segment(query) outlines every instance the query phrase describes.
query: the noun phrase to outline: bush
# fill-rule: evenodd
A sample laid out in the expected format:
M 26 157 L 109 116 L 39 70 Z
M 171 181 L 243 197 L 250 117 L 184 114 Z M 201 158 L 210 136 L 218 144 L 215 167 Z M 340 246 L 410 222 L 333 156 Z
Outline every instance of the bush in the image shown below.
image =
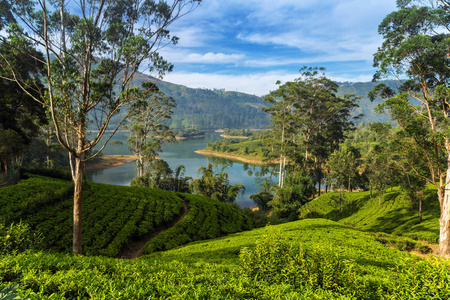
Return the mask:
M 39 249 L 41 242 L 41 235 L 31 231 L 29 225 L 21 222 L 15 225 L 14 223 L 9 226 L 5 226 L 0 222 L 0 254 L 6 255 L 9 254 L 14 254 L 28 250 L 35 250 Z
M 328 290 L 350 295 L 354 295 L 359 287 L 357 281 L 358 276 L 354 270 L 353 262 L 343 259 L 335 252 L 325 247 L 318 247 L 311 249 L 305 249 L 301 243 L 295 243 L 283 239 L 280 233 L 265 235 L 256 244 L 255 249 L 245 248 L 241 250 L 240 257 L 243 273 L 250 278 L 270 284 L 288 284 L 297 289 L 307 288 Z M 368 290 L 362 291 L 366 298 Z

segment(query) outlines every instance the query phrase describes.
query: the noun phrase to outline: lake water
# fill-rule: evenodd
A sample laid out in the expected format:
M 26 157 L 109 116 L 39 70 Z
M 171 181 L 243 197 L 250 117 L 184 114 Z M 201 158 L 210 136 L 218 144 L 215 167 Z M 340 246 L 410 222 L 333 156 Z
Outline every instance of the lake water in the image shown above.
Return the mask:
M 250 199 L 250 195 L 258 193 L 262 183 L 267 179 L 277 183 L 278 178 L 271 167 L 261 167 L 217 157 L 208 157 L 195 153 L 194 151 L 206 148 L 206 144 L 211 140 L 213 141 L 221 139 L 220 133 L 211 132 L 207 132 L 204 138 L 180 140 L 163 146 L 163 152 L 158 155 L 167 162 L 172 169 L 180 165 L 185 165 L 185 176 L 190 176 L 195 179 L 201 177 L 197 174 L 197 170 L 202 166 L 207 166 L 210 162 L 215 166 L 218 173 L 223 167 L 225 172 L 229 174 L 230 185 L 239 184 L 245 185 L 245 193 L 237 198 L 237 203 L 243 207 L 254 206 L 254 202 Z M 88 180 L 93 182 L 129 186 L 130 181 L 136 177 L 136 169 L 134 161 L 117 167 L 101 170 L 94 170 L 86 171 Z M 117 133 L 112 139 L 122 141 L 123 145 L 116 148 L 110 145 L 105 148 L 103 154 L 132 154 L 128 149 L 127 141 L 128 133 Z

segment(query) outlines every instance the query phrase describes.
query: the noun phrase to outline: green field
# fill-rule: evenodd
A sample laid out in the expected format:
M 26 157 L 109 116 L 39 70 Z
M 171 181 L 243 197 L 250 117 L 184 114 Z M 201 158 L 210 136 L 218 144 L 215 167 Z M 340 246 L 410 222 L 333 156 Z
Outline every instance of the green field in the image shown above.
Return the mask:
M 83 252 L 88 255 L 104 255 L 117 258 L 130 242 L 144 239 L 155 234 L 165 227 L 170 227 L 184 213 L 184 202 L 189 211 L 182 220 L 145 246 L 144 252 L 169 249 L 192 241 L 216 237 L 251 228 L 251 221 L 233 208 L 220 202 L 202 197 L 154 189 L 87 183 L 83 195 Z M 6 225 L 22 221 L 30 225 L 32 229 L 41 232 L 44 237 L 42 244 L 43 249 L 66 253 L 70 253 L 72 238 L 72 220 L 73 184 L 69 181 L 38 176 L 33 176 L 15 185 L 0 189 L 0 218 Z
M 367 231 L 376 232 L 382 232 L 405 236 L 413 238 L 427 241 L 431 243 L 438 243 L 439 235 L 439 225 L 438 220 L 440 216 L 440 209 L 435 188 L 429 187 L 424 191 L 423 198 L 423 215 L 422 222 L 419 222 L 418 202 L 411 210 L 410 200 L 402 194 L 399 188 L 388 189 L 382 197 L 381 206 L 377 195 L 375 194 L 370 199 L 370 192 L 343 193 L 343 197 L 344 201 L 343 205 L 338 205 L 332 200 L 340 197 L 338 192 L 325 194 L 304 205 L 300 210 L 300 218 L 308 218 L 315 217 L 326 218 L 331 220 Z
M 431 204 L 426 209 L 421 230 L 414 220 L 417 212 L 406 210 L 398 189 L 385 194 L 381 209 L 377 198 L 370 200 L 366 192 L 349 194 L 347 205 L 340 211 L 326 200 L 332 193 L 320 197 L 305 206 L 305 215 L 327 217 L 302 220 L 250 230 L 249 220 L 232 207 L 206 198 L 157 190 L 89 184 L 86 193 L 85 213 L 85 238 L 96 223 L 99 228 L 95 235 L 100 235 L 114 223 L 103 221 L 115 210 L 116 219 L 127 218 L 128 229 L 136 235 L 146 227 L 144 220 L 168 220 L 170 229 L 161 233 L 145 246 L 147 255 L 131 260 L 90 255 L 78 256 L 55 252 L 67 252 L 71 245 L 50 247 L 56 238 L 51 236 L 60 230 L 49 230 L 42 235 L 45 246 L 52 250 L 12 251 L 0 252 L 0 289 L 18 283 L 15 293 L 25 299 L 434 299 L 448 299 L 450 295 L 450 264 L 427 253 L 429 249 L 415 240 L 390 234 L 372 233 L 382 231 L 408 235 L 409 230 L 418 237 L 437 235 L 435 224 L 436 220 L 431 203 L 435 201 L 432 188 L 423 202 Z M 63 216 L 70 208 L 62 204 L 70 200 L 70 182 L 35 176 L 16 185 L 0 190 L 1 214 L 8 222 L 20 219 L 30 224 L 30 228 L 44 230 L 48 225 L 66 222 Z M 0 228 L 0 250 L 11 240 L 22 241 L 31 237 L 31 233 L 11 230 L 6 232 Z M 86 242 L 85 249 L 99 254 L 115 247 L 114 239 L 100 248 L 93 237 L 90 242 Z M 189 212 L 175 225 L 169 224 L 179 219 L 183 209 L 183 202 L 189 204 Z M 168 212 L 166 216 L 142 217 L 156 211 Z M 150 207 L 154 202 L 155 210 L 139 209 L 143 205 Z M 128 212 L 128 207 L 135 202 L 138 206 Z M 38 220 L 32 215 L 46 215 Z M 104 203 L 110 198 L 115 205 Z M 95 214 L 96 210 L 104 210 L 103 214 Z M 117 228 L 117 237 L 124 230 Z

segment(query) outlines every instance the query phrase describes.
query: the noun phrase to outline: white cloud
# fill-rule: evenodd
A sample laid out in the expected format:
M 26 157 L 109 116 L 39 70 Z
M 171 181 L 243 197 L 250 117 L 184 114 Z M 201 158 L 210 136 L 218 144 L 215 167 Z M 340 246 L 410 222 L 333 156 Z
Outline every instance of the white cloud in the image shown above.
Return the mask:
M 164 80 L 172 83 L 194 88 L 224 89 L 228 91 L 237 91 L 250 94 L 254 94 L 258 96 L 263 96 L 279 87 L 275 84 L 278 80 L 282 83 L 293 80 L 300 77 L 300 73 L 276 72 L 258 73 L 239 75 L 229 75 L 205 73 L 180 73 L 174 72 L 166 75 Z M 343 82 L 366 82 L 372 79 L 372 75 L 361 75 L 343 74 L 335 75 L 331 73 L 326 76 L 334 81 Z
M 175 64 L 178 63 L 191 63 L 214 64 L 220 64 L 237 63 L 245 58 L 245 54 L 231 53 L 232 54 L 210 52 L 202 54 L 200 53 L 190 52 L 187 50 L 181 49 L 178 51 L 161 51 L 162 56 L 170 62 Z
M 173 83 L 182 85 L 193 88 L 211 88 L 224 89 L 228 91 L 235 91 L 262 96 L 277 88 L 276 83 L 277 80 L 284 82 L 292 80 L 298 77 L 299 73 L 293 74 L 283 74 L 276 72 L 239 75 L 228 75 L 204 73 L 177 73 L 173 72 L 166 75 L 164 80 Z

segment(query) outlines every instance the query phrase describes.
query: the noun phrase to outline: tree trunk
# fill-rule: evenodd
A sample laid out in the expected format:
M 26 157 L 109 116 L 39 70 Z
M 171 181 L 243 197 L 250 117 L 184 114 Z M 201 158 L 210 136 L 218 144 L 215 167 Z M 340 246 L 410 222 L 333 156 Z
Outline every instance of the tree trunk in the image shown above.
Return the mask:
M 450 179 L 450 147 L 447 141 L 446 145 L 447 151 L 447 170 L 444 188 L 444 191 L 442 188 L 438 188 L 438 195 L 440 203 L 441 212 L 441 216 L 439 220 L 440 229 L 439 248 L 439 255 L 450 255 L 450 190 L 447 186 Z
M 318 191 L 318 195 L 320 198 L 321 192 L 321 179 L 319 179 L 318 186 L 319 187 Z
M 420 193 L 419 212 L 419 223 L 422 222 L 422 199 L 423 195 L 424 194 Z
M 379 195 L 379 205 L 381 205 L 381 193 L 379 193 L 378 197 Z
M 75 163 L 73 175 L 74 189 L 74 195 L 73 218 L 73 254 L 78 255 L 82 255 L 82 198 L 83 182 L 83 178 L 85 162 L 83 161 L 84 157 L 84 153 L 80 156 L 75 158 Z
M 283 179 L 282 176 L 282 155 L 280 155 L 280 165 L 279 169 L 280 167 L 279 172 L 279 187 L 282 187 L 283 186 L 282 179 Z

